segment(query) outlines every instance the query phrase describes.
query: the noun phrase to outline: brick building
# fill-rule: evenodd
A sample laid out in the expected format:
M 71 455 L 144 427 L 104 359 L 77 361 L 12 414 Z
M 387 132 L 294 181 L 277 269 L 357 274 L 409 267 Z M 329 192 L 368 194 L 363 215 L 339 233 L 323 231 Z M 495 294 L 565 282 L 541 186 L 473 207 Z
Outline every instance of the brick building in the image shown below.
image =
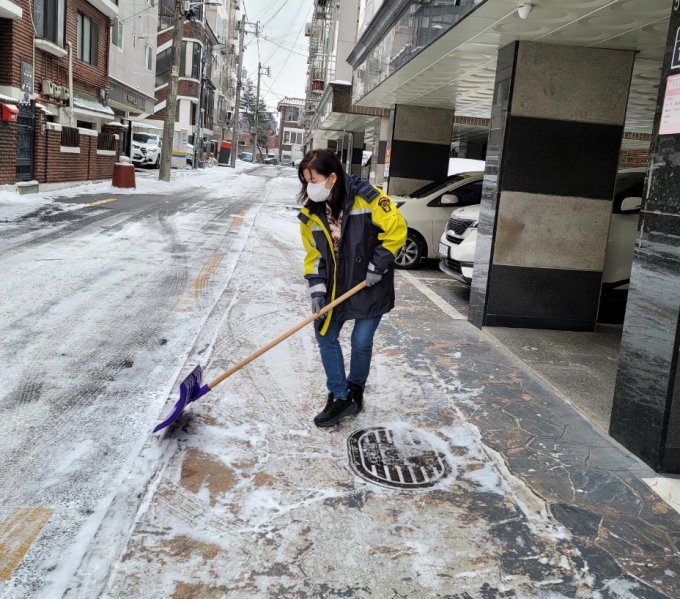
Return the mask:
M 17 121 L 3 121 L 0 125 L 0 137 L 3 149 L 3 165 L 0 171 L 0 185 L 26 181 L 53 184 L 110 177 L 120 146 L 120 129 L 107 126 L 114 113 L 105 103 L 108 93 L 109 40 L 111 19 L 118 15 L 118 7 L 108 0 L 15 0 L 20 13 L 15 19 L 5 18 L 6 10 L 0 13 L 0 55 L 5 59 L 0 66 L 0 102 L 20 109 Z M 0 0 L 5 5 L 9 0 Z

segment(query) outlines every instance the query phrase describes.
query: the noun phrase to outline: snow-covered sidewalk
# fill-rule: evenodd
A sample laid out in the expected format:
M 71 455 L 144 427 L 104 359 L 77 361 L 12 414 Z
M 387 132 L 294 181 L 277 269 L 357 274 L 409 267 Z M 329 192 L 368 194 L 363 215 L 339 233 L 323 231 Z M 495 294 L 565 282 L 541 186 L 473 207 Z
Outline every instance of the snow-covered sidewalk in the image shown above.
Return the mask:
M 302 331 L 245 368 L 195 404 L 177 427 L 150 441 L 135 473 L 139 487 L 125 491 L 137 511 L 128 522 L 123 517 L 103 527 L 65 597 L 71 598 L 230 599 L 273 597 L 389 597 L 470 599 L 515 598 L 661 599 L 680 596 L 680 567 L 671 538 L 680 538 L 680 518 L 639 480 L 651 471 L 625 454 L 508 355 L 496 350 L 491 340 L 425 294 L 411 278 L 398 275 L 398 305 L 377 330 L 374 364 L 362 413 L 329 430 L 316 429 L 311 419 L 325 404 L 324 378 L 311 328 Z M 296 180 L 284 179 L 260 211 L 221 303 L 224 308 L 214 337 L 199 344 L 182 371 L 184 376 L 198 363 L 206 366 L 205 380 L 211 379 L 308 315 L 310 306 L 300 273 L 302 256 L 293 201 Z M 162 456 L 149 457 L 151 447 L 162 448 Z M 175 402 L 174 393 L 164 412 Z

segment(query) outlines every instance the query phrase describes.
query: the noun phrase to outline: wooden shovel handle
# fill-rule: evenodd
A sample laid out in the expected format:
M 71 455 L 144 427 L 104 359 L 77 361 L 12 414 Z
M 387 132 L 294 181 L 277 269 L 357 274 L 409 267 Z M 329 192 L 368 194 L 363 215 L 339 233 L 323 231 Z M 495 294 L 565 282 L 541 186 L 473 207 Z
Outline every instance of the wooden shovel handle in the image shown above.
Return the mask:
M 250 356 L 246 358 L 228 370 L 207 385 L 211 389 L 254 360 L 318 318 L 322 316 L 361 290 L 366 287 L 366 280 L 362 282 L 323 308 L 317 313 L 310 316 L 297 325 L 258 350 Z

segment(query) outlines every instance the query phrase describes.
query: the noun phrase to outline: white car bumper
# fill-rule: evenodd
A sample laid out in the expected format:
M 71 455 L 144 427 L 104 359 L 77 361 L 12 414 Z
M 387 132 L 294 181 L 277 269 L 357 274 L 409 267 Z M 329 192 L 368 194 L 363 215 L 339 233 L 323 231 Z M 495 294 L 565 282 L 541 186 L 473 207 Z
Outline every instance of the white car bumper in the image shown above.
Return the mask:
M 448 237 L 446 231 L 442 236 L 438 245 L 438 254 L 440 257 L 440 270 L 454 278 L 469 285 L 471 284 L 473 275 L 473 267 L 477 233 L 476 229 L 469 229 L 463 238 Z

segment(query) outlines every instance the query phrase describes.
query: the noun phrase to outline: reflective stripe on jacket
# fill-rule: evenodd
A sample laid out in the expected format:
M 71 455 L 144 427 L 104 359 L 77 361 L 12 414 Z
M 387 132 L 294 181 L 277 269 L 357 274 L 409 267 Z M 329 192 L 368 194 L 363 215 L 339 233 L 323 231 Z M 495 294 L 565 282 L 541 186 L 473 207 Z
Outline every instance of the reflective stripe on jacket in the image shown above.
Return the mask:
M 342 321 L 356 319 L 377 317 L 390 311 L 394 306 L 394 264 L 396 255 L 406 242 L 407 230 L 406 222 L 390 198 L 380 191 L 358 177 L 345 175 L 347 194 L 343 205 L 342 234 L 338 254 L 336 258 L 325 212 L 314 213 L 304 206 L 299 213 L 301 235 L 306 252 L 304 263 L 304 275 L 307 280 L 312 298 L 322 296 L 329 303 L 365 279 L 370 263 L 375 267 L 375 271 L 384 273 L 380 282 L 359 292 L 329 313 L 320 332 L 325 335 L 334 311 L 336 318 Z

